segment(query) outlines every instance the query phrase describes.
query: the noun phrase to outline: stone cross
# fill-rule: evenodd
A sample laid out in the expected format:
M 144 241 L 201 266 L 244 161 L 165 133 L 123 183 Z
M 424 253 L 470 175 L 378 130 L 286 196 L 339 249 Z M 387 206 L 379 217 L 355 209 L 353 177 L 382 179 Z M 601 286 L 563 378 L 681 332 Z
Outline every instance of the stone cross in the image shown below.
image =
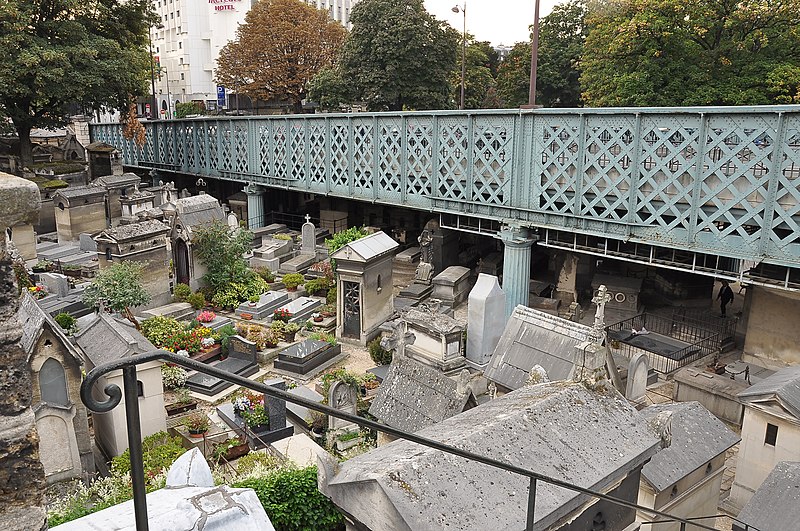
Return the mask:
M 601 342 L 605 336 L 605 325 L 604 321 L 605 309 L 605 304 L 612 299 L 612 295 L 607 290 L 606 285 L 601 285 L 598 289 L 598 293 L 591 301 L 596 304 L 595 318 L 592 331 L 592 336 L 595 341 Z
M 418 243 L 420 244 L 421 254 L 421 261 L 430 264 L 433 259 L 431 246 L 433 239 L 429 231 L 426 229 L 422 231 L 422 232 L 418 238 Z
M 309 214 L 307 214 L 306 213 L 305 218 L 306 223 L 310 223 L 311 222 L 311 218 Z
M 417 337 L 413 333 L 408 331 L 407 323 L 401 319 L 397 319 L 386 323 L 383 325 L 390 328 L 393 333 L 389 336 L 382 337 L 380 344 L 383 349 L 388 350 L 394 350 L 399 358 L 405 357 L 405 347 L 414 343 Z

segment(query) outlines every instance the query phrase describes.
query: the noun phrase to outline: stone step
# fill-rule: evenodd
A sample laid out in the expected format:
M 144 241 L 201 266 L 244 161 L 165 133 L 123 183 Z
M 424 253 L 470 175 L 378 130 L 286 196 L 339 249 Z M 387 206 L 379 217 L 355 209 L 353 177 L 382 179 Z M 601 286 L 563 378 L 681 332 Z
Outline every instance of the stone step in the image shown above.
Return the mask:
M 82 252 L 77 245 L 68 244 L 66 245 L 56 245 L 55 247 L 41 251 L 37 250 L 38 259 L 54 261 L 57 259 Z
M 145 319 L 156 316 L 162 316 L 175 318 L 177 320 L 189 320 L 193 319 L 195 315 L 195 311 L 189 303 L 177 302 L 143 311 L 140 316 Z

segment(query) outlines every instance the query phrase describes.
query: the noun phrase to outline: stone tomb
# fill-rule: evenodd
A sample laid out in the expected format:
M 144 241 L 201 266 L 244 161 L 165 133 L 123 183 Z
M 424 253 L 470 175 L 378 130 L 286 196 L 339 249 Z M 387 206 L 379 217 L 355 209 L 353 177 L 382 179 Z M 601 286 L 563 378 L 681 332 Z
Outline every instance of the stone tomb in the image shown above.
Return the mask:
M 233 321 L 228 317 L 221 315 L 217 314 L 213 320 L 206 323 L 202 323 L 204 327 L 208 328 L 214 331 L 216 331 L 223 327 L 227 325 L 233 325 Z M 197 312 L 198 314 L 203 310 Z
M 446 315 L 425 309 L 412 308 L 408 310 L 401 319 L 406 322 L 407 331 L 413 333 L 416 338 L 413 344 L 405 346 L 406 352 L 417 360 L 437 368 L 442 371 L 446 372 L 463 367 L 466 362 L 463 353 L 463 333 L 464 327 L 452 318 Z
M 619 311 L 629 316 L 639 313 L 640 309 L 639 295 L 642 287 L 643 280 L 637 278 L 616 276 L 601 274 L 595 274 L 592 280 L 592 288 L 595 295 L 601 285 L 605 285 L 611 297 L 606 304 L 606 309 Z
M 255 344 L 237 335 L 231 337 L 229 341 L 229 357 L 215 365 L 215 368 L 245 377 L 250 376 L 258 372 L 259 368 L 257 361 L 257 350 Z M 234 384 L 219 378 L 201 373 L 196 373 L 187 379 L 186 386 L 191 390 L 207 396 L 213 396 L 233 385 Z
M 254 304 L 247 302 L 242 302 L 235 311 L 236 316 L 240 316 L 244 313 L 252 315 L 252 318 L 259 320 L 267 317 L 271 317 L 274 311 L 289 302 L 288 294 L 284 292 L 270 291 L 261 295 L 258 302 Z
M 432 281 L 433 287 L 432 298 L 438 299 L 451 306 L 455 306 L 467 299 L 471 285 L 470 282 L 470 269 L 460 266 L 451 266 L 446 269 L 434 277 Z
M 280 308 L 288 310 L 292 316 L 290 322 L 300 324 L 304 324 L 311 316 L 315 312 L 313 311 L 323 305 L 319 299 L 301 296 L 280 307 Z
M 235 414 L 232 403 L 226 402 L 216 408 L 219 417 L 239 435 L 245 435 L 251 447 L 257 449 L 264 448 L 270 443 L 292 436 L 294 432 L 294 427 L 286 423 L 286 401 L 264 394 L 264 403 L 268 410 L 269 424 L 267 429 L 255 432 L 247 427 L 242 418 Z M 265 385 L 283 391 L 285 390 L 285 381 L 279 378 L 263 381 Z
M 282 260 L 284 261 L 290 258 L 293 250 L 293 245 L 291 240 L 272 239 L 263 238 L 261 247 L 253 250 L 253 256 L 250 261 L 250 267 L 268 267 L 272 270 L 277 270 Z
M 341 353 L 341 345 L 331 345 L 327 342 L 318 340 L 313 340 L 309 339 L 292 345 L 279 353 L 277 358 L 274 362 L 274 368 L 300 375 L 306 375 L 324 363 L 332 359 Z
M 505 310 L 506 299 L 505 294 L 499 284 L 497 277 L 481 273 L 474 287 L 469 294 L 468 315 L 468 330 L 466 350 L 466 358 L 477 365 L 484 365 L 489 362 L 506 325 Z

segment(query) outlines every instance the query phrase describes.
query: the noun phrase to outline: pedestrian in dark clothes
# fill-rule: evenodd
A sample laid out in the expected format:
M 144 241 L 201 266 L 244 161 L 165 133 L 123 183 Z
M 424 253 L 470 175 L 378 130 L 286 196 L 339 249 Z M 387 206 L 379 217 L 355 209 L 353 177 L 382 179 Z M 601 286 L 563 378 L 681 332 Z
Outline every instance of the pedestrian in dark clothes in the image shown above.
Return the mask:
M 728 281 L 724 280 L 720 280 L 722 285 L 716 298 L 716 299 L 720 301 L 721 317 L 726 317 L 726 307 L 734 298 L 734 294 L 732 290 L 729 285 Z

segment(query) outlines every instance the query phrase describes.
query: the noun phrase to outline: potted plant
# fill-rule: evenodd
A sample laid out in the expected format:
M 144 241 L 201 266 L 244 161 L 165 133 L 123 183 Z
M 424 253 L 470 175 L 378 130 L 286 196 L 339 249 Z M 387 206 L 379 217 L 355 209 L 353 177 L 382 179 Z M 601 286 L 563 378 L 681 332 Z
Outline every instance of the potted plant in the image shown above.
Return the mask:
M 259 301 L 261 296 L 257 295 L 251 295 L 248 299 L 248 306 L 253 307 L 255 307 Z
M 191 414 L 185 419 L 183 424 L 188 430 L 190 437 L 197 438 L 203 437 L 208 431 L 210 427 L 210 422 L 207 416 L 203 413 L 198 412 Z
M 247 427 L 254 432 L 259 432 L 267 430 L 269 426 L 269 417 L 267 408 L 262 404 L 256 404 L 244 411 L 242 411 L 241 416 Z
M 274 332 L 270 329 L 265 329 L 262 333 L 263 340 L 265 348 L 273 348 L 277 347 L 279 340 Z
M 284 340 L 290 343 L 294 341 L 296 334 L 300 328 L 296 323 L 287 323 L 283 330 L 284 336 Z
M 217 462 L 223 459 L 229 461 L 246 455 L 250 450 L 247 441 L 244 441 L 238 437 L 234 437 L 214 446 L 213 457 Z
M 282 280 L 288 291 L 292 292 L 296 291 L 298 286 L 304 283 L 304 278 L 302 274 L 298 273 L 285 274 Z
M 317 411 L 311 410 L 308 415 L 307 421 L 311 429 L 311 435 L 315 438 L 321 438 L 327 425 L 327 417 L 322 413 Z
M 175 396 L 175 403 L 164 405 L 168 416 L 172 416 L 192 410 L 196 409 L 197 405 L 197 401 L 192 398 L 188 388 L 184 387 L 179 387 L 174 390 Z
M 275 310 L 273 314 L 273 321 L 282 321 L 285 323 L 289 321 L 292 317 L 292 313 L 288 309 L 284 308 L 280 308 Z
M 312 316 L 313 321 L 316 322 L 321 322 L 323 321 L 323 317 L 321 313 L 313 313 Z

